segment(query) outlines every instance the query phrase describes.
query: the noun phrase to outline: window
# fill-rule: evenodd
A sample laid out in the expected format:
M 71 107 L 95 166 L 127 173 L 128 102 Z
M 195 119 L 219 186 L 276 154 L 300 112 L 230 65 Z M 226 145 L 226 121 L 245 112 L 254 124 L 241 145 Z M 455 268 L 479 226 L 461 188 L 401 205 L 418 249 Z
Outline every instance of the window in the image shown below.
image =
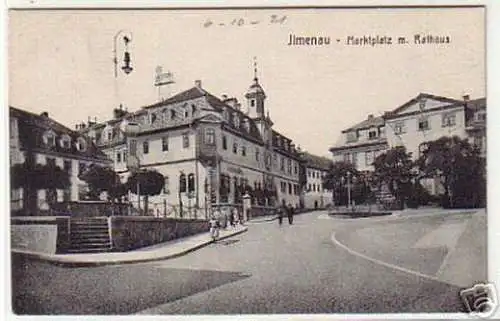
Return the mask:
M 242 146 L 242 156 L 246 156 L 246 146 Z
M 288 194 L 290 194 L 291 196 L 292 192 L 292 184 L 290 183 L 288 183 Z
M 345 153 L 344 156 L 344 162 L 349 163 L 351 162 L 351 154 L 349 153 Z
M 50 131 L 45 133 L 44 138 L 45 144 L 51 147 L 55 146 L 56 142 L 56 137 L 54 132 Z
M 255 100 L 253 99 L 251 100 L 250 101 L 250 106 L 253 107 L 255 106 Z
M 356 152 L 353 152 L 352 155 L 352 159 L 351 161 L 354 166 L 357 166 L 357 157 L 358 159 L 357 155 L 358 156 Z
M 184 112 L 184 117 L 187 118 L 189 117 L 189 111 L 186 109 Z
M 260 152 L 259 148 L 256 148 L 255 153 L 255 158 L 257 162 L 260 160 Z
M 196 105 L 192 104 L 191 106 L 192 110 L 192 114 L 194 115 L 195 114 L 197 110 Z
M 287 164 L 288 173 L 291 174 L 292 172 L 292 166 L 291 159 L 288 159 Z
M 376 139 L 377 137 L 377 131 L 373 129 L 369 131 L 368 135 L 368 139 Z
M 234 112 L 233 117 L 234 126 L 238 128 L 240 127 L 240 120 L 237 113 L 235 113 Z
M 120 163 L 121 161 L 121 153 L 119 150 L 116 154 L 116 159 L 117 163 Z
M 157 120 L 157 117 L 155 113 L 151 113 L 150 119 L 152 124 L 153 123 Z
M 127 160 L 127 155 L 128 157 L 127 152 L 126 150 L 124 151 L 123 152 L 123 162 L 125 162 L 126 164 Z
M 442 127 L 452 127 L 456 125 L 456 114 L 454 113 L 450 113 L 448 114 L 444 114 L 442 120 Z
M 233 145 L 233 153 L 236 154 L 237 154 L 238 149 L 238 145 L 237 142 L 234 142 Z
M 422 118 L 418 120 L 418 130 L 421 131 L 427 130 L 430 129 L 429 124 L 428 118 Z
M 227 138 L 224 134 L 222 137 L 222 148 L 225 150 L 227 150 Z
M 176 111 L 172 109 L 170 111 L 170 116 L 171 120 L 177 119 L 176 118 Z
M 168 136 L 164 136 L 163 138 L 162 136 L 162 151 L 168 151 L 169 149 L 169 138 Z
M 63 135 L 60 140 L 60 146 L 65 149 L 69 149 L 71 145 L 71 138 L 67 135 Z
M 85 151 L 87 146 L 86 144 L 86 140 L 84 138 L 80 137 L 77 139 L 76 146 L 77 150 L 83 152 Z
M 394 126 L 394 133 L 397 135 L 405 133 L 405 123 L 403 122 L 397 122 Z
M 373 151 L 368 151 L 366 152 L 365 153 L 365 162 L 367 166 L 371 165 L 373 163 L 374 159 L 374 155 Z
M 484 149 L 483 148 L 483 137 L 479 136 L 474 136 L 473 141 L 473 146 L 480 150 Z
M 148 154 L 149 152 L 149 143 L 148 141 L 144 141 L 143 144 L 143 154 Z
M 189 143 L 190 145 L 189 139 L 189 135 L 188 133 L 184 133 L 182 136 L 183 146 L 183 148 L 189 148 Z
M 110 141 L 112 140 L 112 132 L 113 131 L 109 130 L 107 132 L 107 140 Z
M 484 111 L 479 111 L 475 113 L 475 119 L 476 121 L 485 122 L 486 120 L 486 112 Z
M 298 167 L 296 163 L 294 161 L 294 173 L 295 175 L 298 174 Z
M 215 145 L 215 130 L 212 128 L 208 128 L 206 129 L 205 130 L 205 144 L 210 145 Z
M 283 156 L 281 157 L 280 158 L 280 170 L 283 171 L 285 170 L 285 160 Z

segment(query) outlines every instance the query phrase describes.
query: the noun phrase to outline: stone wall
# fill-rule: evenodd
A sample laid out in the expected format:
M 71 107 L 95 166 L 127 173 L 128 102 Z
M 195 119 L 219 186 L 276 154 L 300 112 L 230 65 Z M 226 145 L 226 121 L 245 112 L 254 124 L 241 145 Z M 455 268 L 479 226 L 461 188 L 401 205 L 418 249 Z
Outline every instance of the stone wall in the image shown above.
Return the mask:
M 53 254 L 56 253 L 64 253 L 70 244 L 69 233 L 69 217 L 17 217 L 11 219 L 11 248 L 17 250 L 23 250 L 33 252 Z
M 208 222 L 203 220 L 192 220 L 167 218 L 145 217 L 111 216 L 113 251 L 127 251 L 168 241 L 188 236 L 205 232 L 209 230 Z

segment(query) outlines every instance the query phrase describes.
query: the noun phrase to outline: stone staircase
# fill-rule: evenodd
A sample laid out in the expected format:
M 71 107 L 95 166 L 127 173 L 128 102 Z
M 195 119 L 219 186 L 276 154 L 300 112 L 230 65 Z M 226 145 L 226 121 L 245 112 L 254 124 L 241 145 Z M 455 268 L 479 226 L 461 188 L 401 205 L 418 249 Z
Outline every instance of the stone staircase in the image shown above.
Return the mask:
M 70 253 L 90 253 L 107 252 L 111 250 L 112 246 L 109 229 L 108 220 L 106 217 L 88 217 L 86 218 L 71 218 L 70 223 L 70 240 L 71 240 L 69 248 L 67 252 Z

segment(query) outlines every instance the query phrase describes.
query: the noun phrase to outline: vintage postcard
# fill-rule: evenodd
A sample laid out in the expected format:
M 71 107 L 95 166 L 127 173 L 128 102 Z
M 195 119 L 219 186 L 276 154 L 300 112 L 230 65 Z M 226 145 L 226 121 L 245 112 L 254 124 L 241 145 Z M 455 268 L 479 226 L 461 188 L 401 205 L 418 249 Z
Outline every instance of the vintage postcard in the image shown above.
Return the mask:
M 113 316 L 132 315 L 216 317 L 231 315 L 274 318 L 341 318 L 346 316 L 397 318 L 449 318 L 493 317 L 498 304 L 495 276 L 488 259 L 487 183 L 493 178 L 487 170 L 487 118 L 489 100 L 486 89 L 487 5 L 343 7 L 302 5 L 277 7 L 57 8 L 9 8 L 8 13 L 8 77 L 10 200 L 10 300 L 13 316 Z

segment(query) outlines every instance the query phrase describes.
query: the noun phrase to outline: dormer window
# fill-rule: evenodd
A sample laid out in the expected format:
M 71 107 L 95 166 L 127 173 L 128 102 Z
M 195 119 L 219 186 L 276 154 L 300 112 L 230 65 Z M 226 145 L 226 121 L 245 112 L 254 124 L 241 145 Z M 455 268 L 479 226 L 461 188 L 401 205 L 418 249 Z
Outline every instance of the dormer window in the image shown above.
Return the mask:
M 233 122 L 235 127 L 238 128 L 240 127 L 240 120 L 237 113 L 234 113 L 233 116 Z
M 192 104 L 191 106 L 192 112 L 193 116 L 197 110 L 196 105 Z
M 170 112 L 170 119 L 172 120 L 176 119 L 176 111 L 173 109 L 171 109 Z
M 152 113 L 150 119 L 151 117 L 151 124 L 155 123 L 155 122 L 157 119 L 157 117 L 155 113 Z
M 358 132 L 356 131 L 351 131 L 346 133 L 346 138 L 347 142 L 356 142 L 358 139 Z
M 76 142 L 76 149 L 81 152 L 82 152 L 86 151 L 87 147 L 87 143 L 85 139 L 81 137 L 79 137 Z
M 227 122 L 229 119 L 229 114 L 227 109 L 225 108 L 224 107 L 223 113 L 223 117 Z
M 71 146 L 71 137 L 69 135 L 65 134 L 61 137 L 60 142 L 60 146 L 65 149 L 69 149 Z
M 247 132 L 250 132 L 250 123 L 248 119 L 244 119 L 244 127 Z
M 43 136 L 43 140 L 44 144 L 50 147 L 54 147 L 56 144 L 56 137 L 55 133 L 51 130 L 50 130 L 46 132 L 45 133 Z
M 251 107 L 255 107 L 255 99 L 251 99 L 250 101 L 250 105 Z
M 373 128 L 369 130 L 368 135 L 368 139 L 376 139 L 378 135 L 378 132 L 376 128 Z

